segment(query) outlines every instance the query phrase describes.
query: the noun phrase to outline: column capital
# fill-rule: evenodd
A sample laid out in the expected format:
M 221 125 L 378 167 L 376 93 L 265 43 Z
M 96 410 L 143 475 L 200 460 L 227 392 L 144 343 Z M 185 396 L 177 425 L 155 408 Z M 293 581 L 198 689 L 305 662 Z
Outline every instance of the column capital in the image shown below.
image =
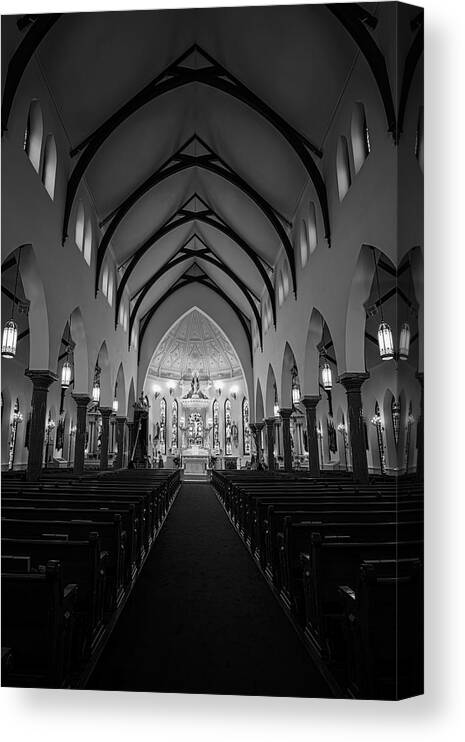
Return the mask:
M 362 384 L 369 378 L 370 374 L 367 372 L 347 372 L 340 375 L 336 380 L 343 385 L 347 392 L 356 391 L 360 391 Z
M 316 407 L 321 399 L 321 395 L 307 395 L 303 397 L 300 400 L 306 410 L 307 409 L 317 408 Z
M 88 395 L 84 394 L 76 393 L 74 393 L 71 395 L 73 399 L 78 407 L 87 407 L 90 401 L 90 397 Z
M 26 369 L 25 374 L 32 382 L 35 389 L 43 389 L 44 391 L 48 391 L 48 389 L 53 382 L 57 381 L 58 377 L 53 371 L 47 370 Z
M 293 412 L 293 408 L 280 408 L 280 417 L 284 420 L 289 420 Z
M 120 424 L 123 424 L 127 422 L 127 418 L 124 416 L 116 416 L 116 422 Z
M 265 421 L 263 420 L 255 423 L 257 430 L 258 431 L 260 432 L 265 426 Z
M 271 427 L 275 425 L 277 420 L 277 418 L 273 417 L 269 418 L 266 418 L 264 421 L 267 427 Z
M 99 411 L 102 417 L 103 418 L 107 417 L 109 418 L 113 411 L 111 407 L 98 407 Z

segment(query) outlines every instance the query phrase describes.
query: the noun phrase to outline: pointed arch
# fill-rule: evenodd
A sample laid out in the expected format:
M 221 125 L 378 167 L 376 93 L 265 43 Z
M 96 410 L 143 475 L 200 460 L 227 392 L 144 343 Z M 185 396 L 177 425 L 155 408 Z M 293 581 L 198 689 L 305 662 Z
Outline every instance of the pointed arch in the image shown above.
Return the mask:
M 265 410 L 265 414 L 267 418 L 274 417 L 274 410 L 275 400 L 277 396 L 277 387 L 275 374 L 273 368 L 269 363 L 267 375 L 266 389 Z M 278 405 L 279 403 L 279 397 L 278 399 Z
M 126 417 L 127 413 L 127 403 L 126 386 L 124 369 L 122 361 L 119 366 L 116 378 L 115 387 L 115 392 L 114 397 L 118 402 L 118 406 L 117 417 Z
M 111 370 L 108 351 L 106 341 L 104 341 L 101 346 L 96 360 L 96 364 L 100 369 L 100 397 L 99 406 L 112 408 L 113 398 L 113 389 L 111 381 Z
M 127 418 L 128 422 L 133 421 L 134 417 L 135 392 L 134 378 L 131 378 L 131 381 L 129 387 L 127 403 Z
M 87 334 L 84 322 L 80 308 L 76 307 L 71 314 L 70 321 L 70 332 L 72 340 L 74 344 L 73 355 L 74 385 L 74 392 L 77 394 L 89 394 L 89 358 Z
M 296 369 L 298 374 L 297 366 L 294 354 L 288 342 L 286 342 L 283 355 L 281 379 L 281 397 L 280 395 L 281 406 L 286 409 L 292 408 L 292 386 L 293 370 Z

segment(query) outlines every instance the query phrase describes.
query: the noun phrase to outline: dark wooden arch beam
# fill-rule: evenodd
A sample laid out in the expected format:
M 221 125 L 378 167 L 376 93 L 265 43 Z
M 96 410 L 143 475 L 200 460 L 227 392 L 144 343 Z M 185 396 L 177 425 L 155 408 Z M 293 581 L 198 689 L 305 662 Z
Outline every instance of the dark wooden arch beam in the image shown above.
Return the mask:
M 326 238 L 330 241 L 329 213 L 325 183 L 319 169 L 313 159 L 311 152 L 321 158 L 322 154 L 309 140 L 296 130 L 264 102 L 198 46 L 195 44 L 141 90 L 76 147 L 70 152 L 73 156 L 83 151 L 69 179 L 65 205 L 62 242 L 66 240 L 72 207 L 81 181 L 89 165 L 100 148 L 112 133 L 133 114 L 142 107 L 160 96 L 192 83 L 201 83 L 215 88 L 237 99 L 258 113 L 284 137 L 299 157 L 314 185 L 322 212 Z M 204 58 L 208 66 L 198 69 L 181 66 L 195 51 Z
M 186 251 L 175 256 L 162 266 L 144 285 L 138 292 L 137 298 L 130 315 L 129 328 L 129 337 L 131 337 L 132 330 L 138 311 L 143 300 L 149 291 L 161 277 L 174 267 L 189 259 L 204 260 L 228 275 L 245 296 L 252 310 L 256 320 L 259 331 L 260 341 L 260 345 L 262 348 L 262 334 L 261 317 L 257 307 L 246 286 L 234 272 L 220 260 L 214 258 L 210 253 L 206 250 Z
M 397 133 L 396 114 L 389 77 L 384 56 L 368 30 L 366 24 L 373 26 L 374 22 L 370 20 L 371 16 L 359 5 L 355 3 L 340 4 L 336 3 L 325 6 L 336 17 L 359 47 L 369 66 L 377 84 L 384 106 L 388 130 L 392 135 L 395 142 L 397 142 Z
M 398 142 L 403 131 L 403 127 L 408 97 L 414 74 L 419 60 L 423 52 L 424 44 L 423 13 L 421 13 L 421 18 L 418 23 L 419 27 L 417 33 L 408 53 L 406 58 L 402 83 L 399 105 L 397 135 Z
M 117 289 L 115 311 L 117 317 L 124 289 L 131 274 L 142 257 L 152 247 L 162 238 L 177 228 L 195 221 L 201 222 L 221 232 L 239 246 L 250 258 L 257 268 L 263 279 L 269 295 L 273 312 L 274 323 L 276 327 L 276 304 L 274 287 L 259 257 L 251 247 L 228 225 L 221 221 L 214 211 L 199 197 L 195 194 L 183 205 L 131 255 L 126 269 Z M 203 212 L 187 211 L 186 207 L 196 197 L 206 207 Z
M 2 102 L 2 114 L 1 119 L 2 135 L 7 130 L 9 117 L 15 96 L 24 72 L 36 50 L 46 35 L 58 20 L 62 14 L 45 14 L 38 15 L 15 51 L 8 65 Z
M 214 174 L 228 181 L 250 198 L 261 210 L 274 228 L 284 247 L 290 267 L 294 293 L 296 297 L 297 291 L 295 257 L 293 247 L 288 235 L 274 209 L 253 187 L 230 168 L 201 138 L 194 135 L 189 139 L 156 171 L 130 194 L 110 215 L 111 220 L 102 238 L 97 252 L 96 275 L 95 281 L 97 290 L 99 285 L 100 275 L 106 251 L 116 230 L 129 212 L 148 192 L 169 177 L 191 168 L 198 167 Z M 189 145 L 197 141 L 207 151 L 207 155 L 198 155 L 182 154 Z M 100 226 L 104 225 L 108 219 L 104 219 Z
M 253 359 L 252 340 L 249 328 L 244 317 L 232 300 L 213 282 L 205 280 L 206 276 L 184 276 L 162 295 L 146 314 L 143 319 L 143 324 L 139 334 L 138 345 L 138 364 L 140 360 L 140 351 L 145 333 L 153 316 L 160 307 L 167 299 L 171 295 L 181 289 L 193 283 L 199 283 L 208 288 L 221 297 L 230 307 L 234 312 L 240 321 L 246 335 L 249 347 L 251 362 Z

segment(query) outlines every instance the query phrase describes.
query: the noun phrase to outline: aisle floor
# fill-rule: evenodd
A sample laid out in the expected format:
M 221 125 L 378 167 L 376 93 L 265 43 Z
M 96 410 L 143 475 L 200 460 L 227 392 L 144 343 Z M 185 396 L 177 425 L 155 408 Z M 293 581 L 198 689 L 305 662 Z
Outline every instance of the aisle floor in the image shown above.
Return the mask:
M 115 629 L 87 685 L 88 689 L 250 695 L 331 697 L 331 691 L 307 654 L 289 622 L 225 514 L 210 485 L 184 483 L 159 537 L 155 543 Z

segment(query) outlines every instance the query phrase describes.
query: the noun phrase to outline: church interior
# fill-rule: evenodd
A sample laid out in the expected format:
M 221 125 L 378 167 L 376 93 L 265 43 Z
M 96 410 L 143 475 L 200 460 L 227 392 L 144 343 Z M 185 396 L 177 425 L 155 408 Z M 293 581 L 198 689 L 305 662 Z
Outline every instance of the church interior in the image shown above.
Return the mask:
M 418 7 L 393 3 L 319 5 L 2 16 L 2 368 L 1 397 L 2 541 L 2 678 L 5 686 L 284 696 L 400 699 L 423 692 L 423 15 Z

